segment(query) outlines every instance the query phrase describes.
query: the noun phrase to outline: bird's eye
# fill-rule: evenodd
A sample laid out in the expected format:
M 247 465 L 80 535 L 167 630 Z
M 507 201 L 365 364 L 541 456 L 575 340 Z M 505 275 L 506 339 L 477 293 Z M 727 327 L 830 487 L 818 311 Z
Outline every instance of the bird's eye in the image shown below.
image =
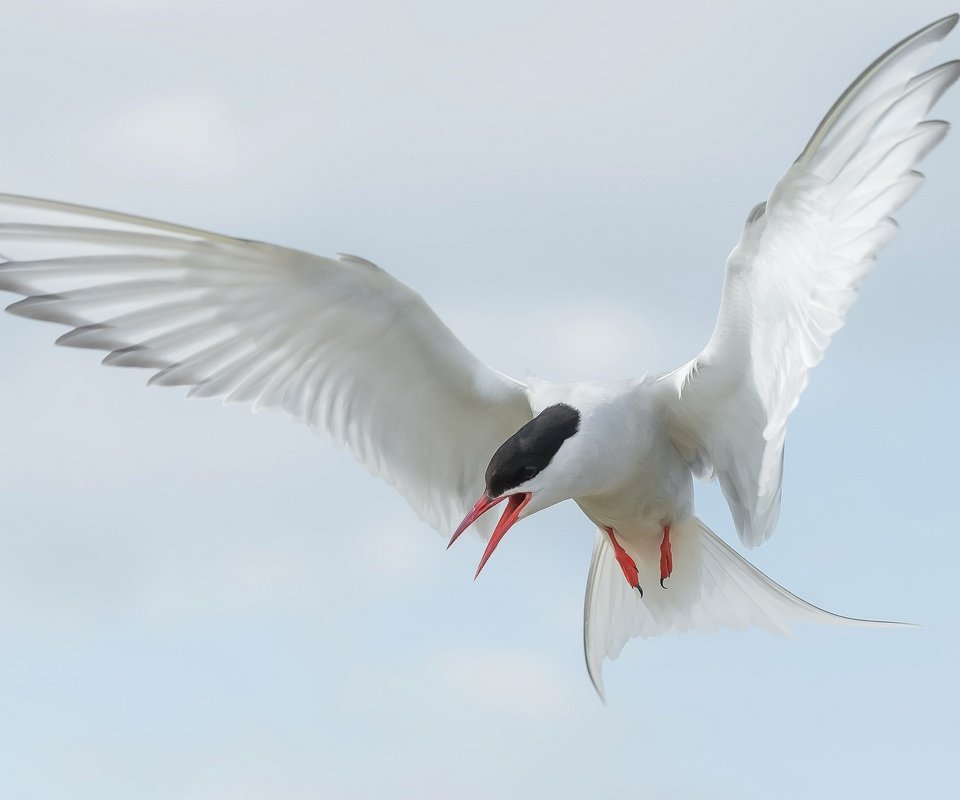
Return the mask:
M 529 479 L 533 477 L 537 474 L 539 470 L 534 466 L 530 465 L 523 468 L 522 473 L 525 479 Z

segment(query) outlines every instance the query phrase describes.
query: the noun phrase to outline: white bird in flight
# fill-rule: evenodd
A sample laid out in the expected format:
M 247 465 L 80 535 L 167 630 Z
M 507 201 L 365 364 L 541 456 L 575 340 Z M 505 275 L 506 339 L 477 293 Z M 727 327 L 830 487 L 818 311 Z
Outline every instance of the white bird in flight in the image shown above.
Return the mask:
M 700 355 L 673 372 L 617 382 L 558 383 L 532 378 L 523 384 L 479 362 L 415 292 L 371 263 L 351 255 L 332 258 L 106 211 L 19 196 L 0 196 L 0 288 L 26 297 L 7 309 L 17 315 L 69 325 L 57 344 L 108 351 L 103 364 L 152 368 L 151 384 L 190 386 L 189 394 L 281 409 L 326 433 L 399 491 L 425 522 L 456 537 L 474 523 L 490 536 L 477 573 L 515 522 L 571 498 L 597 529 L 585 598 L 584 647 L 589 674 L 600 695 L 603 658 L 616 658 L 627 640 L 670 632 L 758 626 L 782 632 L 792 622 L 887 624 L 838 616 L 816 608 L 775 583 L 726 546 L 694 513 L 693 478 L 718 478 L 743 544 L 753 548 L 770 538 L 778 520 L 786 421 L 881 249 L 897 231 L 892 215 L 919 187 L 924 177 L 914 168 L 947 133 L 947 122 L 926 119 L 933 105 L 960 74 L 958 60 L 922 72 L 924 59 L 958 22 L 954 14 L 925 27 L 885 52 L 841 95 L 766 201 L 753 208 L 728 262 L 716 329 Z M 492 532 L 486 512 L 504 501 L 506 508 Z

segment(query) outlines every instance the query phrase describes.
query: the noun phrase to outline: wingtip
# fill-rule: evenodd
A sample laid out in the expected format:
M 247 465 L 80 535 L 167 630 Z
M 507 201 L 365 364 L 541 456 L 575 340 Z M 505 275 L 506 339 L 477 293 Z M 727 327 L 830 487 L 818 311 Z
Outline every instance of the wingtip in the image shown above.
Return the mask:
M 948 35 L 957 24 L 960 19 L 960 13 L 955 12 L 932 22 L 926 26 L 918 30 L 913 36 L 908 38 L 918 37 L 928 33 L 936 31 L 942 38 Z
M 817 127 L 795 162 L 802 162 L 811 158 L 825 138 L 838 118 L 864 86 L 870 82 L 880 69 L 892 60 L 900 58 L 903 54 L 912 52 L 918 47 L 941 41 L 952 31 L 960 19 L 960 14 L 954 13 L 928 24 L 907 36 L 889 48 L 869 65 L 847 88 L 840 96 Z

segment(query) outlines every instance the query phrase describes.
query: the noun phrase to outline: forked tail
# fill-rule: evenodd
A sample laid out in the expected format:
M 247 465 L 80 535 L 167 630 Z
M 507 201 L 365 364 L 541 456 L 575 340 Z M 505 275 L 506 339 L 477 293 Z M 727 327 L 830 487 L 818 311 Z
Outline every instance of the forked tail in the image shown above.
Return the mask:
M 665 591 L 659 587 L 659 550 L 656 542 L 651 540 L 649 552 L 628 548 L 638 567 L 641 585 L 646 589 L 643 597 L 627 584 L 607 537 L 598 531 L 587 584 L 584 613 L 584 646 L 588 672 L 598 693 L 603 697 L 601 668 L 604 658 L 616 659 L 628 639 L 682 631 L 712 632 L 720 628 L 740 629 L 755 626 L 787 635 L 793 622 L 867 626 L 899 626 L 905 623 L 864 620 L 837 615 L 813 606 L 776 583 L 736 553 L 698 519 L 692 518 L 673 526 L 671 533 L 674 568 Z

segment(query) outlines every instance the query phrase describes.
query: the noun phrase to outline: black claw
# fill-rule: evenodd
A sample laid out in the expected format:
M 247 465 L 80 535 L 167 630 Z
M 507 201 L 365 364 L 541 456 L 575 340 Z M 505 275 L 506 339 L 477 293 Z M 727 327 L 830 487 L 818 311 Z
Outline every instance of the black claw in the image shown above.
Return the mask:
M 662 588 L 667 588 L 664 584 L 665 577 L 662 577 L 660 580 L 660 584 Z
M 644 593 L 642 588 L 638 583 L 635 588 L 637 589 L 639 593 L 641 598 L 643 597 Z

